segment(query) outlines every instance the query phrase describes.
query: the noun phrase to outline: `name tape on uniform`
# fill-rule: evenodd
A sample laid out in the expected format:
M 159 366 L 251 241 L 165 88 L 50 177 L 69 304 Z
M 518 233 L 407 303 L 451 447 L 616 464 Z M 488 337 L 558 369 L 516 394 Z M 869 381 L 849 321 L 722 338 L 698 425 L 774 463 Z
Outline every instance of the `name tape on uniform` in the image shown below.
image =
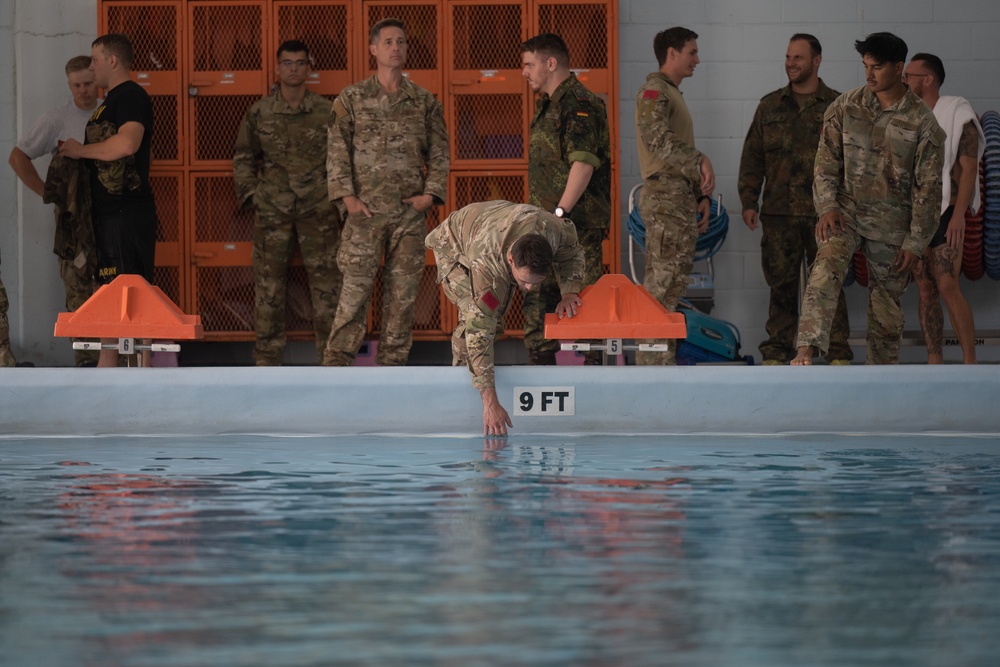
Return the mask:
M 541 387 L 514 387 L 514 407 L 517 415 L 552 416 L 573 416 L 575 412 L 575 388 L 571 386 L 555 387 L 549 386 Z

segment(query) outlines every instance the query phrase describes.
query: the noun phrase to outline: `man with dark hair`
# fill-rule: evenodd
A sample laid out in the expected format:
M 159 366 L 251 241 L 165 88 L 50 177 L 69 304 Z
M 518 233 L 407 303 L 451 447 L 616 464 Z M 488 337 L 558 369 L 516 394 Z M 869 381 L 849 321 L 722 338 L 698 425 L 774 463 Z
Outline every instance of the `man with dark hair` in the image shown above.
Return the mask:
M 32 161 L 44 155 L 57 155 L 58 143 L 70 137 L 81 142 L 85 140 L 85 128 L 93 111 L 103 100 L 99 99 L 94 74 L 90 69 L 91 56 L 75 56 L 66 63 L 65 72 L 72 99 L 59 108 L 44 113 L 19 140 L 9 156 L 9 164 L 26 187 L 47 202 L 53 201 L 45 197 L 46 181 L 67 180 L 67 170 L 57 171 L 57 161 L 50 162 L 50 172 L 43 181 Z M 63 207 L 57 204 L 55 212 L 56 221 L 54 251 L 57 255 L 60 275 L 65 289 L 65 304 L 67 311 L 73 312 L 92 296 L 95 288 L 94 271 L 96 257 L 90 233 L 70 233 L 59 223 Z M 95 352 L 78 350 L 74 353 L 76 365 L 96 365 L 98 357 Z
M 649 74 L 639 90 L 636 103 L 636 117 L 638 156 L 643 183 L 638 209 L 646 228 L 646 271 L 643 286 L 669 310 L 674 310 L 687 288 L 698 236 L 709 224 L 710 198 L 715 186 L 714 170 L 709 158 L 695 148 L 693 122 L 679 88 L 681 82 L 692 75 L 699 61 L 697 34 L 687 28 L 675 27 L 658 33 L 654 39 L 654 52 L 659 65 L 658 71 Z M 671 365 L 675 363 L 676 342 L 670 339 L 667 352 L 637 352 L 636 363 L 640 365 Z
M 491 201 L 471 204 L 453 213 L 426 237 L 425 244 L 435 255 L 439 281 L 445 294 L 458 308 L 459 320 L 452 337 L 453 364 L 467 366 L 473 375 L 473 386 L 482 394 L 484 435 L 505 435 L 512 422 L 496 396 L 494 373 L 494 343 L 504 332 L 504 317 L 517 287 L 528 293 L 538 288 L 552 270 L 561 290 L 561 299 L 554 311 L 561 317 L 573 317 L 581 303 L 578 295 L 583 286 L 585 258 L 573 223 L 534 206 L 503 201 Z
M 816 229 L 818 250 L 805 293 L 793 365 L 811 365 L 815 353 L 828 351 L 831 324 L 842 284 L 857 248 L 864 249 L 870 275 L 866 364 L 896 364 L 904 325 L 900 299 L 907 282 L 938 226 L 945 135 L 928 107 L 901 82 L 907 47 L 901 39 L 890 33 L 875 33 L 854 44 L 862 59 L 868 84 L 839 96 L 827 109 L 815 164 L 814 201 L 819 220 Z
M 157 225 L 156 207 L 149 177 L 153 128 L 153 110 L 149 94 L 129 77 L 134 51 L 126 35 L 110 33 L 93 41 L 90 67 L 98 87 L 107 90 L 107 97 L 92 115 L 86 127 L 86 139 L 84 145 L 72 138 L 65 140 L 59 148 L 59 155 L 87 160 L 90 174 L 93 224 L 97 246 L 97 282 L 105 285 L 121 274 L 138 274 L 152 284 Z M 117 366 L 117 350 L 102 349 L 98 365 L 104 367 Z M 148 365 L 149 351 L 142 354 L 142 364 Z M 114 344 L 114 339 L 105 339 L 104 344 Z
M 825 110 L 840 93 L 825 85 L 817 73 L 822 60 L 820 42 L 812 35 L 797 33 L 790 38 L 784 65 L 789 84 L 765 96 L 760 101 L 745 139 L 740 165 L 738 186 L 745 224 L 752 231 L 762 226 L 761 261 L 764 277 L 770 289 L 770 301 L 766 327 L 768 338 L 759 345 L 764 365 L 786 364 L 795 354 L 795 335 L 798 322 L 800 273 L 803 260 L 811 265 L 816 255 L 815 226 L 817 221 L 812 193 L 813 169 Z M 848 340 L 850 333 L 845 296 L 840 292 L 832 329 L 829 359 L 831 364 L 849 364 L 853 356 Z M 763 199 L 758 217 L 758 203 L 763 189 Z
M 931 110 L 946 135 L 942 179 L 942 198 L 939 225 L 926 254 L 914 273 L 919 290 L 919 317 L 928 353 L 928 364 L 943 364 L 943 315 L 941 304 L 943 300 L 963 354 L 963 363 L 976 364 L 974 317 L 970 305 L 960 290 L 959 277 L 963 257 L 966 209 L 977 212 L 981 204 L 978 165 L 985 148 L 985 137 L 974 109 L 964 97 L 939 95 L 945 76 L 943 61 L 933 54 L 917 53 L 904 70 L 903 79 L 913 93 L 922 99 Z
M 386 19 L 375 24 L 370 31 L 369 53 L 376 59 L 377 71 L 371 78 L 345 88 L 334 102 L 328 136 L 327 171 L 329 199 L 340 201 L 347 214 L 338 260 L 345 281 L 322 363 L 333 366 L 350 366 L 366 335 L 368 312 L 380 264 L 383 284 L 381 330 L 376 361 L 379 365 L 406 365 L 410 351 L 416 298 L 425 264 L 426 215 L 431 206 L 445 201 L 450 158 L 442 105 L 434 96 L 402 75 L 407 53 L 406 33 L 399 19 Z
M 341 276 L 336 263 L 341 228 L 339 214 L 327 197 L 326 160 L 326 137 L 332 102 L 306 88 L 311 67 L 308 48 L 302 41 L 290 40 L 279 46 L 275 71 L 279 86 L 271 94 L 254 103 L 247 111 L 236 140 L 233 162 L 237 202 L 244 206 L 254 206 L 257 214 L 253 234 L 252 268 L 255 292 L 254 330 L 255 340 L 254 361 L 259 366 L 281 365 L 286 343 L 286 298 L 288 271 L 297 240 L 309 283 L 316 350 L 320 362 L 331 329 L 341 287 Z
M 531 124 L 528 173 L 529 203 L 573 221 L 586 257 L 585 285 L 594 284 L 603 273 L 603 242 L 610 224 L 610 178 L 611 170 L 610 133 L 604 102 L 584 86 L 569 69 L 569 52 L 562 38 L 552 33 L 543 33 L 521 44 L 523 75 L 534 92 L 541 94 Z M 540 288 L 526 293 L 524 300 L 524 340 L 532 364 L 555 365 L 558 342 L 544 339 L 544 316 L 556 307 L 561 298 L 555 275 L 550 275 Z M 587 364 L 601 364 L 600 352 L 587 352 L 585 356 Z

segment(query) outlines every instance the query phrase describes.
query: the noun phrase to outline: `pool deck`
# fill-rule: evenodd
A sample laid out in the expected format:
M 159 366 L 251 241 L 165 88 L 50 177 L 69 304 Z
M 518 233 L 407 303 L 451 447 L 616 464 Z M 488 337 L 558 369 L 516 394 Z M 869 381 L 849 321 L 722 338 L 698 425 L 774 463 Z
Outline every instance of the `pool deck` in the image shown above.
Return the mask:
M 648 367 L 498 367 L 497 392 L 515 423 L 510 435 L 647 434 L 754 434 L 841 433 L 1000 434 L 1000 370 L 994 365 L 902 366 L 884 367 L 748 367 L 744 366 Z M 18 368 L 0 370 L 0 438 L 120 435 L 153 436 L 239 434 L 301 435 L 442 435 L 472 437 L 482 434 L 481 403 L 466 369 L 447 367 L 361 368 L 279 367 L 142 368 L 138 369 Z

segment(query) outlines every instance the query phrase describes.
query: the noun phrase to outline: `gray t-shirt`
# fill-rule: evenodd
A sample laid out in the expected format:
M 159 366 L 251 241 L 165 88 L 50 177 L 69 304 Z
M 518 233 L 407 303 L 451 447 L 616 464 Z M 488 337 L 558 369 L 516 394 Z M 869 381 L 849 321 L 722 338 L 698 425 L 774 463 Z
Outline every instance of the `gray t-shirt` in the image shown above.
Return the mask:
M 94 110 L 100 107 L 102 100 L 98 99 L 94 109 L 88 110 L 79 109 L 71 100 L 61 107 L 47 112 L 40 117 L 24 136 L 15 145 L 32 160 L 47 154 L 56 153 L 59 141 L 71 138 L 83 143 L 85 139 L 85 128 Z

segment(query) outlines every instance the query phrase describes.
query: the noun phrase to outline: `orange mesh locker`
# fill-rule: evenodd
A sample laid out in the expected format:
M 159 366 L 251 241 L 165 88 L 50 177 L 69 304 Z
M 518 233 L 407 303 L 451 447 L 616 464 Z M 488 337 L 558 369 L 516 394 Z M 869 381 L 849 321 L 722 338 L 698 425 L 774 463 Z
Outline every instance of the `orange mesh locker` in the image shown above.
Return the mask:
M 518 45 L 527 38 L 526 3 L 516 1 L 483 3 L 470 0 L 457 0 L 447 5 L 447 29 L 450 72 L 446 110 L 451 142 L 453 169 L 488 168 L 526 165 L 528 128 L 528 89 L 521 76 L 521 58 Z
M 157 240 L 155 255 L 154 278 L 155 283 L 178 307 L 189 313 L 186 290 L 186 263 L 183 252 L 183 203 L 185 199 L 184 176 L 183 171 L 154 169 L 150 175 L 150 181 L 154 194 L 158 217 Z
M 182 86 L 179 64 L 182 47 L 182 14 L 180 0 L 153 4 L 137 2 L 104 2 L 100 16 L 100 34 L 115 32 L 127 35 L 133 44 L 134 58 L 131 75 L 133 79 L 142 86 L 151 97 L 154 113 L 154 130 L 152 146 L 152 160 L 158 164 L 181 165 L 184 161 L 182 138 L 184 133 L 182 114 Z
M 367 0 L 363 5 L 363 18 L 361 22 L 358 42 L 359 52 L 364 54 L 365 69 L 361 78 L 368 78 L 376 72 L 376 62 L 368 49 L 370 28 L 376 23 L 386 18 L 397 18 L 402 20 L 406 28 L 407 38 L 407 57 L 404 73 L 410 80 L 433 93 L 438 99 L 442 99 L 444 82 L 441 64 L 443 60 L 443 41 L 441 37 L 441 3 L 437 0 L 428 0 L 409 2 L 394 2 L 390 0 Z
M 508 170 L 504 171 L 452 171 L 449 177 L 449 190 L 456 210 L 472 203 L 493 200 L 505 200 L 517 203 L 526 203 L 528 194 L 527 175 L 524 170 Z
M 225 168 L 231 167 L 233 147 L 240 123 L 248 107 L 267 92 L 274 66 L 273 57 L 265 61 L 264 46 L 269 43 L 266 37 L 268 29 L 265 0 L 240 2 L 208 1 L 187 4 L 189 41 L 187 46 L 188 92 L 189 99 L 188 110 L 190 120 L 189 153 L 191 166 Z
M 187 208 L 192 224 L 191 254 L 192 274 L 193 314 L 201 314 L 206 340 L 252 340 L 254 292 L 251 271 L 252 232 L 254 220 L 252 210 L 238 208 L 234 194 L 231 171 L 221 172 L 192 172 L 189 176 Z
M 355 63 L 360 57 L 349 27 L 353 24 L 352 9 L 353 4 L 348 0 L 318 0 L 311 2 L 298 2 L 285 0 L 273 2 L 273 23 L 276 28 L 276 34 L 266 54 L 265 69 L 276 62 L 277 50 L 284 41 L 295 39 L 304 42 L 309 50 L 312 62 L 312 71 L 306 85 L 315 93 L 332 97 L 353 81 Z

